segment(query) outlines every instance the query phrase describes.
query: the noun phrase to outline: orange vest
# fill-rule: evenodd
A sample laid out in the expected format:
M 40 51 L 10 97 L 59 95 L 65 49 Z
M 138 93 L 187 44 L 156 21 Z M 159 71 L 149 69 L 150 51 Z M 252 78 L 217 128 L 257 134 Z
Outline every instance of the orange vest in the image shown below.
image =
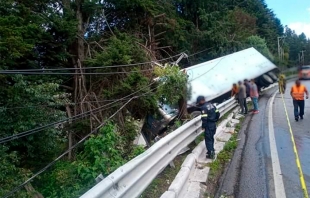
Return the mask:
M 238 93 L 238 87 L 233 87 L 232 90 L 232 94 L 234 95 Z
M 292 95 L 295 100 L 304 100 L 304 94 L 306 90 L 306 87 L 304 85 L 300 85 L 300 87 L 297 87 L 295 84 L 292 88 Z

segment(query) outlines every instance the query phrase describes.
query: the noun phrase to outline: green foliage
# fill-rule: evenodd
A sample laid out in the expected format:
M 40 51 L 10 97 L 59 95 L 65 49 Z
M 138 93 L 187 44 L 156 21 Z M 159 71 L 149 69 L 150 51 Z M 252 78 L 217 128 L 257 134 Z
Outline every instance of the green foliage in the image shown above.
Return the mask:
M 182 97 L 186 98 L 186 94 L 187 78 L 186 74 L 182 71 L 181 72 L 179 67 L 174 65 L 166 65 L 164 68 L 160 67 L 156 67 L 154 72 L 159 78 L 159 83 L 160 83 L 157 89 L 157 94 L 158 98 L 163 98 L 167 104 L 176 104 L 179 100 Z
M 145 151 L 145 148 L 142 146 L 134 146 L 132 151 L 129 156 L 129 159 L 132 159 L 141 154 Z
M 113 100 L 117 98 L 122 98 L 136 92 L 135 96 L 143 95 L 143 97 L 139 97 L 132 101 L 126 108 L 131 112 L 133 117 L 143 119 L 148 111 L 156 108 L 156 97 L 152 92 L 151 81 L 152 71 L 150 71 L 150 65 L 142 65 L 140 66 L 121 67 L 111 68 L 104 68 L 95 70 L 98 72 L 120 72 L 120 74 L 111 75 L 106 77 L 105 81 L 102 82 L 102 77 L 98 78 L 92 79 L 101 83 L 101 87 L 98 88 L 101 94 L 100 97 L 104 99 L 109 99 Z M 96 67 L 104 65 L 117 65 L 137 63 L 146 61 L 147 55 L 137 44 L 139 40 L 128 34 L 116 32 L 115 35 L 109 38 L 106 44 L 106 48 L 102 51 L 95 53 L 94 57 L 86 60 L 87 66 Z
M 22 182 L 25 178 L 29 176 L 29 171 L 23 169 L 18 167 L 20 159 L 18 157 L 17 152 L 12 152 L 8 153 L 8 148 L 2 145 L 0 145 L 0 196 L 2 197 L 8 193 L 10 192 L 10 190 L 14 188 Z M 19 198 L 23 198 L 30 197 L 25 191 L 21 191 L 14 195 L 14 197 Z
M 68 198 L 73 197 L 77 197 L 81 194 L 81 190 L 86 190 L 90 185 L 79 176 L 78 171 L 78 167 L 76 163 L 72 163 L 67 161 L 58 161 L 53 167 L 50 171 L 42 175 L 39 180 L 34 183 L 38 188 L 38 189 L 46 198 L 61 197 Z
M 4 137 L 19 133 L 60 120 L 64 118 L 64 114 L 65 113 L 54 107 L 63 103 L 59 97 L 62 93 L 58 91 L 58 84 L 45 82 L 31 82 L 26 80 L 21 76 L 17 75 L 12 78 L 13 86 L 8 83 L 2 84 L 0 103 L 2 107 L 0 107 L 0 125 L 1 137 Z M 53 157 L 61 152 L 63 143 L 65 142 L 65 138 L 61 130 L 51 126 L 50 128 L 33 135 L 8 143 L 11 147 L 10 151 L 17 151 L 23 161 L 27 159 L 27 164 L 31 166 L 32 168 L 41 166 L 41 163 L 45 163 L 53 159 Z M 36 160 L 40 157 L 40 163 Z
M 39 188 L 41 193 L 46 197 L 77 197 L 90 188 L 95 183 L 95 179 L 99 174 L 103 174 L 105 176 L 109 174 L 122 165 L 133 158 L 144 152 L 144 148 L 140 146 L 132 146 L 131 150 L 125 142 L 136 136 L 129 137 L 129 133 L 125 138 L 117 129 L 116 125 L 108 121 L 99 131 L 98 134 L 92 136 L 85 142 L 83 150 L 77 154 L 77 158 L 75 162 L 63 161 L 58 161 L 52 170 L 46 173 L 35 183 Z M 125 150 L 129 150 L 131 151 L 126 154 Z
M 116 35 L 109 38 L 109 39 L 104 50 L 100 52 L 96 52 L 95 54 L 95 58 L 87 60 L 88 65 L 91 66 L 114 65 L 128 64 L 147 61 L 145 56 L 143 56 L 143 51 L 139 48 L 137 44 L 138 40 L 132 36 L 126 33 L 122 33 L 116 32 Z
M 119 143 L 121 137 L 116 130 L 115 126 L 108 122 L 104 127 L 101 128 L 99 132 L 96 136 L 92 136 L 89 140 L 85 142 L 84 146 L 85 146 L 84 150 L 81 154 L 78 161 L 82 161 L 78 165 L 78 172 L 83 180 L 91 180 L 98 176 L 101 173 L 105 175 L 109 174 L 125 162 L 122 156 L 122 149 L 118 143 Z
M 265 2 L 260 0 L 212 0 L 208 1 L 198 0 L 169 0 L 165 1 L 145 0 L 111 0 L 103 1 L 37 0 L 25 0 L 21 1 L 3 0 L 0 4 L 0 69 L 75 68 L 80 60 L 82 67 L 97 67 L 107 65 L 130 64 L 161 59 L 185 51 L 191 54 L 207 48 L 211 49 L 190 57 L 180 64 L 185 67 L 205 61 L 249 47 L 254 47 L 271 60 L 281 65 L 298 65 L 298 53 L 302 50 L 310 51 L 310 42 L 304 34 L 298 35 L 286 26 L 284 33 L 282 24 Z M 109 123 L 77 150 L 73 162 L 64 160 L 57 163 L 54 167 L 32 183 L 35 189 L 47 197 L 77 197 L 94 183 L 94 179 L 99 173 L 108 174 L 119 166 L 142 152 L 144 148 L 134 146 L 132 142 L 137 134 L 136 120 L 144 118 L 147 113 L 155 113 L 158 100 L 173 104 L 186 97 L 187 79 L 177 66 L 168 66 L 164 69 L 156 67 L 153 73 L 151 64 L 142 64 L 137 66 L 94 69 L 87 71 L 95 72 L 112 73 L 108 75 L 84 76 L 85 80 L 86 93 L 76 95 L 77 79 L 64 75 L 43 76 L 23 75 L 0 75 L 0 137 L 5 137 L 51 123 L 65 118 L 65 103 L 74 103 L 79 100 L 98 100 L 97 107 L 107 104 L 105 100 L 114 101 L 135 92 L 137 97 L 115 116 L 113 123 Z M 61 128 L 52 127 L 41 132 L 7 143 L 4 147 L 0 147 L 1 162 L 0 167 L 0 193 L 6 193 L 52 160 L 67 148 L 67 130 L 74 132 L 74 143 L 90 131 L 94 120 L 87 117 L 81 121 Z M 272 57 L 277 55 L 277 37 L 281 36 L 286 35 L 284 62 Z M 121 101 L 102 111 L 99 122 L 113 114 L 124 103 Z M 75 103 L 71 113 L 78 114 L 80 107 Z M 26 191 L 22 190 L 14 197 L 27 197 Z M 158 87 L 149 85 L 159 76 Z M 305 55 L 305 64 L 310 63 L 310 56 Z M 90 107 L 96 106 L 93 102 Z
M 245 40 L 244 44 L 246 48 L 253 47 L 266 57 L 270 59 L 272 62 L 274 59 L 274 57 L 269 50 L 267 46 L 267 45 L 266 41 L 258 36 L 250 36 Z

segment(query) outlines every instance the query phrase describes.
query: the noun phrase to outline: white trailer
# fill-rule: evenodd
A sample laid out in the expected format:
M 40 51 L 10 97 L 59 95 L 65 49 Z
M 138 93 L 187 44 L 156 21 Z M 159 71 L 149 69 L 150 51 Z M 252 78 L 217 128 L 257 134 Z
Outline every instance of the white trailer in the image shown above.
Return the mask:
M 206 100 L 215 103 L 220 103 L 229 98 L 233 83 L 237 83 L 246 79 L 255 79 L 256 82 L 259 88 L 267 87 L 271 84 L 277 81 L 277 77 L 272 71 L 278 69 L 275 65 L 255 49 L 253 47 L 248 49 L 244 50 L 190 67 L 184 69 L 188 76 L 188 94 L 187 107 L 188 113 L 192 114 L 192 116 L 198 115 L 196 104 L 196 98 L 200 95 L 205 96 Z M 164 132 L 166 127 L 178 114 L 178 110 L 167 104 L 160 104 L 159 113 L 163 117 L 158 119 L 151 115 L 148 116 L 142 130 L 144 135 L 148 141 L 152 140 L 151 136 L 155 136 Z
M 185 70 L 188 76 L 188 85 L 190 92 L 190 100 L 188 100 L 188 104 L 191 105 L 195 104 L 196 98 L 200 95 L 205 96 L 206 100 L 210 101 L 230 91 L 233 83 L 236 83 L 245 79 L 257 79 L 257 82 L 261 87 L 266 86 L 266 83 L 260 82 L 265 80 L 269 77 L 264 76 L 264 79 L 260 79 L 263 75 L 277 68 L 273 63 L 260 53 L 254 48 L 250 48 L 245 50 L 244 50 L 206 62 L 190 67 L 186 68 Z M 268 79 L 270 84 L 277 79 L 272 80 Z

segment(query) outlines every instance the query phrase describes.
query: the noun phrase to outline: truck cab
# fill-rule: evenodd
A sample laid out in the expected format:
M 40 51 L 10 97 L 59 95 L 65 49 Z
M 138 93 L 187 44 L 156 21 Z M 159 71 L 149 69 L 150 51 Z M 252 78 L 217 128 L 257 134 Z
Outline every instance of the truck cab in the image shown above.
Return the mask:
M 300 80 L 305 80 L 310 79 L 310 65 L 305 65 L 307 66 L 301 66 L 298 73 L 298 76 Z

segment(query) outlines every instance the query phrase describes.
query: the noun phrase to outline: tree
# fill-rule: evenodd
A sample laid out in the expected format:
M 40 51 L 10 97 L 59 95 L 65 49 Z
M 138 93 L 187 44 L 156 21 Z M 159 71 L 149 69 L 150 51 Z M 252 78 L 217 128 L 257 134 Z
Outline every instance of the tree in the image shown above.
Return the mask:
M 244 43 L 245 48 L 253 47 L 261 53 L 270 60 L 272 61 L 274 60 L 274 56 L 271 53 L 268 48 L 265 40 L 257 36 L 249 36 Z
M 193 55 L 179 64 L 182 68 L 238 51 L 245 48 L 254 47 L 271 60 L 277 53 L 277 37 L 286 35 L 285 49 L 286 65 L 298 65 L 298 54 L 304 49 L 310 52 L 310 42 L 304 34 L 298 35 L 286 26 L 284 31 L 281 22 L 263 0 L 208 0 L 169 0 L 165 1 L 145 0 L 103 0 L 26 0 L 20 1 L 8 0 L 0 2 L 0 69 L 18 70 L 23 69 L 45 69 L 44 74 L 39 76 L 24 74 L 14 75 L 0 74 L 0 137 L 6 137 L 73 116 L 83 115 L 77 120 L 64 123 L 62 127 L 52 127 L 38 133 L 7 143 L 0 148 L 2 158 L 0 180 L 7 178 L 10 183 L 1 184 L 1 195 L 7 192 L 52 160 L 63 151 L 69 148 L 112 115 L 131 98 L 133 99 L 112 120 L 110 124 L 92 137 L 83 145 L 71 153 L 54 167 L 32 182 L 33 188 L 48 197 L 63 197 L 78 196 L 90 186 L 94 184 L 94 177 L 100 173 L 108 174 L 118 166 L 141 152 L 131 143 L 138 131 L 135 126 L 138 119 L 143 119 L 145 115 L 155 113 L 159 100 L 172 104 L 178 103 L 181 115 L 186 115 L 187 76 L 181 72 L 179 67 L 170 65 L 182 51 Z M 104 154 L 116 160 L 112 164 L 105 160 L 98 150 L 106 145 L 120 149 L 111 153 L 105 148 Z M 47 75 L 46 69 L 57 69 L 73 75 Z M 151 61 L 163 62 L 167 63 L 166 68 L 155 68 Z M 17 193 L 15 197 L 25 197 L 31 194 L 24 190 Z M 305 63 L 310 63 L 310 57 L 305 55 Z M 162 79 L 156 83 L 152 80 L 157 77 Z M 87 72 L 104 74 L 88 75 Z M 107 167 L 101 167 L 100 163 L 104 163 Z M 91 111 L 90 116 L 83 113 Z M 26 190 L 33 191 L 29 185 Z M 13 182 L 16 172 L 18 176 Z
M 186 73 L 183 72 L 185 71 L 180 71 L 179 67 L 175 65 L 172 65 L 166 64 L 164 68 L 160 67 L 156 67 L 155 70 L 155 74 L 159 77 L 158 82 L 159 80 L 159 84 L 157 90 L 157 96 L 159 100 L 160 101 L 164 101 L 165 104 L 168 104 L 173 105 L 178 104 L 180 112 L 179 111 L 180 117 L 185 117 L 187 114 L 187 78 Z

